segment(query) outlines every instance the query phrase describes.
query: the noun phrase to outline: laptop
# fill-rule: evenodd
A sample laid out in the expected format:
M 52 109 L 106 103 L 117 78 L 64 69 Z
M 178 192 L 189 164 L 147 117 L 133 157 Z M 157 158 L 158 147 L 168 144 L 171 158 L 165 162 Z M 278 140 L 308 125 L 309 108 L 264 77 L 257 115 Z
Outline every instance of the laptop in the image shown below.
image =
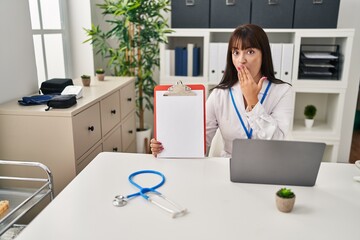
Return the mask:
M 287 141 L 273 140 L 259 140 L 235 139 L 233 142 L 232 156 L 230 160 L 230 177 L 232 182 L 266 184 L 305 186 L 314 186 L 323 156 L 326 145 L 324 143 L 314 142 Z

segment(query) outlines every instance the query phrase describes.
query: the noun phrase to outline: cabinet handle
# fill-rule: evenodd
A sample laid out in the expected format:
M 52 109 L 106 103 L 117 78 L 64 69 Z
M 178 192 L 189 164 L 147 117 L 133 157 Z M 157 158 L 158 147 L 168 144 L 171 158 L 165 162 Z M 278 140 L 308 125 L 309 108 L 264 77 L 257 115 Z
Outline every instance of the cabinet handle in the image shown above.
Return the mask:
M 88 129 L 90 131 L 94 131 L 94 126 L 89 126 Z
M 116 110 L 111 110 L 111 114 L 116 114 Z
M 323 4 L 323 0 L 313 0 L 313 4 Z
M 118 148 L 116 147 L 114 147 L 113 150 L 113 152 L 118 152 Z
M 195 4 L 195 0 L 185 0 L 186 7 L 187 6 L 194 6 Z
M 129 130 L 128 133 L 131 134 L 133 133 L 133 130 Z
M 127 98 L 127 101 L 130 102 L 132 101 L 132 98 Z
M 226 5 L 229 6 L 235 5 L 235 0 L 226 0 Z
M 278 0 L 268 0 L 268 5 L 277 5 L 278 4 Z

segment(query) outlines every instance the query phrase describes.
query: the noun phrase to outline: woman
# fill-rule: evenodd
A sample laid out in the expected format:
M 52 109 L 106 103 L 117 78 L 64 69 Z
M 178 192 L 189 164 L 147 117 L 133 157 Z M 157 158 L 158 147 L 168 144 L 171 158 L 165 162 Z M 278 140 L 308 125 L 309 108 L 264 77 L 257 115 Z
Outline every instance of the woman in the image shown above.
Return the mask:
M 222 156 L 229 157 L 232 151 L 232 141 L 237 138 L 260 139 L 284 139 L 288 131 L 293 113 L 293 93 L 291 85 L 275 78 L 274 73 L 269 42 L 266 34 L 261 27 L 251 24 L 242 25 L 235 29 L 230 38 L 228 47 L 226 69 L 223 77 L 220 83 L 212 91 L 206 103 L 206 141 L 209 147 L 218 127 L 219 128 L 224 142 L 224 148 L 222 152 Z M 162 144 L 153 138 L 150 145 L 152 152 L 155 156 L 163 150 Z

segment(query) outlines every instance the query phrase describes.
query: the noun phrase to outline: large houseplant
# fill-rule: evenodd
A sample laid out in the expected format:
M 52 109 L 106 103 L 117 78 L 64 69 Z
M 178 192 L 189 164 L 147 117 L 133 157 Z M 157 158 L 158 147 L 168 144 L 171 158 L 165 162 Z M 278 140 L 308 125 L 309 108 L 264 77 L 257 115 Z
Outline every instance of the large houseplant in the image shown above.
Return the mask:
M 94 47 L 96 54 L 101 54 L 103 58 L 108 60 L 108 66 L 114 76 L 136 76 L 136 100 L 137 114 L 139 118 L 139 130 L 144 130 L 144 113 L 145 109 L 153 111 L 153 105 L 152 101 L 153 95 L 153 90 L 156 84 L 153 78 L 152 74 L 155 67 L 159 67 L 159 43 L 166 43 L 167 41 L 165 34 L 171 32 L 166 20 L 161 13 L 170 11 L 170 0 L 104 0 L 104 3 L 96 5 L 103 11 L 105 21 L 110 25 L 110 30 L 106 31 L 97 26 L 93 25 L 91 29 L 85 29 L 89 38 L 84 42 L 90 42 Z

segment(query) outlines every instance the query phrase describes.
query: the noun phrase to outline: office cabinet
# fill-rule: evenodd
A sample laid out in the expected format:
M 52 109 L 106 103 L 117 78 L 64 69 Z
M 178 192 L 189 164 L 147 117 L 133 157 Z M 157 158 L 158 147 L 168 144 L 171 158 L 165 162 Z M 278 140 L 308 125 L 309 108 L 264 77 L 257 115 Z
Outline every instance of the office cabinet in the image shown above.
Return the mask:
M 208 28 L 209 26 L 210 2 L 210 0 L 172 0 L 171 3 L 172 14 L 171 15 L 171 28 Z
M 135 121 L 135 99 L 134 78 L 126 77 L 106 77 L 105 81 L 99 81 L 93 78 L 90 87 L 83 87 L 83 97 L 77 100 L 77 104 L 67 109 L 53 109 L 45 111 L 46 105 L 26 106 L 20 106 L 16 99 L 0 105 L 0 159 L 36 161 L 44 164 L 50 168 L 53 174 L 55 195 L 59 193 L 74 177 L 83 170 L 100 151 L 117 151 L 136 152 L 135 143 L 136 130 Z M 76 79 L 73 84 L 81 86 L 81 79 Z M 0 172 L 13 170 L 1 168 Z
M 210 13 L 210 28 L 234 28 L 242 24 L 249 23 L 250 21 L 250 10 L 251 0 L 211 0 Z
M 294 22 L 293 27 L 296 28 L 336 28 L 337 24 L 339 9 L 340 0 L 297 0 L 295 4 L 294 18 Z
M 258 25 L 264 28 L 292 28 L 293 24 L 293 20 L 294 4 L 295 0 L 252 0 L 251 23 Z
M 338 161 L 339 144 L 347 141 L 342 141 L 341 130 L 345 100 L 345 95 L 348 87 L 349 71 L 353 42 L 354 30 L 350 29 L 265 29 L 271 45 L 277 45 L 280 52 L 277 52 L 279 77 L 292 84 L 295 93 L 293 101 L 294 112 L 290 127 L 289 140 L 323 142 L 327 143 L 323 161 L 332 162 Z M 223 55 L 219 54 L 219 48 L 222 54 L 227 50 L 226 46 L 233 29 L 179 29 L 168 35 L 169 43 L 160 45 L 160 84 L 173 84 L 179 80 L 186 84 L 204 84 L 206 90 L 211 89 L 221 81 L 221 66 Z M 165 52 L 172 49 L 177 44 L 196 41 L 200 44 L 203 57 L 200 62 L 204 70 L 200 77 L 186 76 L 173 76 L 166 73 L 165 66 L 170 64 Z M 321 77 L 314 75 L 301 75 L 303 46 L 313 46 L 338 46 L 336 51 L 339 57 L 336 67 L 338 71 L 335 79 Z M 316 106 L 318 110 L 314 125 L 311 129 L 307 129 L 304 124 L 304 108 L 308 103 Z

